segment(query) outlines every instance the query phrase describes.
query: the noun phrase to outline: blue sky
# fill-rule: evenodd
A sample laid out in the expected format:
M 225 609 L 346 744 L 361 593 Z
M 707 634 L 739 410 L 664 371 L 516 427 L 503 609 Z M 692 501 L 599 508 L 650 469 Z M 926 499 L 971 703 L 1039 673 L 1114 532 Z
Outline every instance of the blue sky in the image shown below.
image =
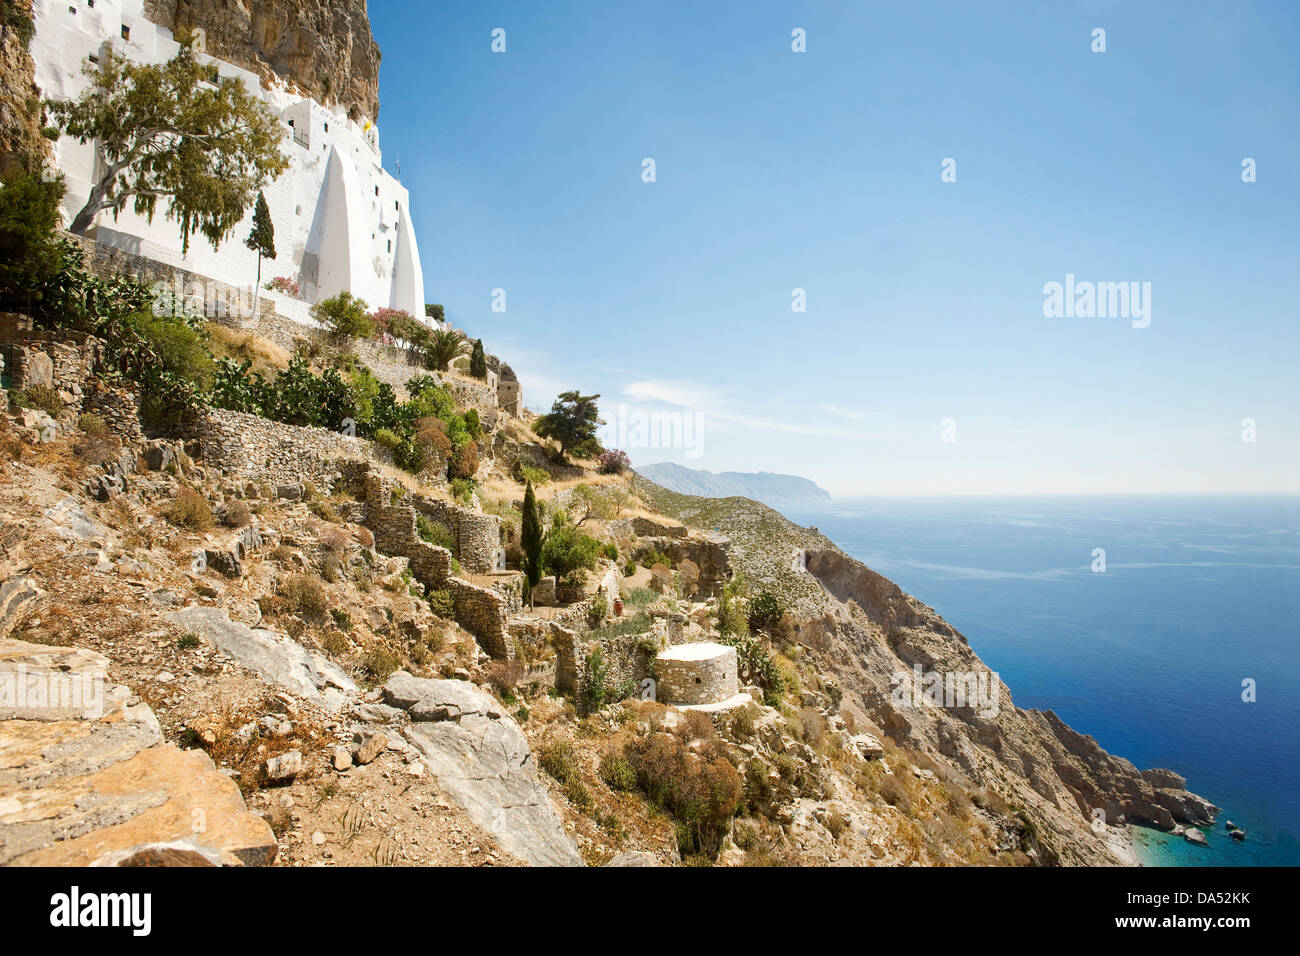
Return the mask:
M 686 432 L 657 436 L 680 447 L 636 447 L 657 437 L 644 431 L 611 435 L 640 465 L 667 459 L 702 469 L 801 473 L 838 494 L 1297 492 L 1300 472 L 1300 331 L 1300 3 L 800 3 L 428 2 L 371 0 L 370 19 L 383 53 L 380 126 L 387 168 L 400 157 L 421 247 L 428 297 L 518 371 L 529 406 L 542 409 L 564 388 L 599 394 L 606 421 L 687 423 Z M 1150 326 L 1136 329 L 1128 319 L 1045 317 L 1044 284 L 1077 281 L 1150 283 Z M 1242 182 L 1243 158 L 1255 159 L 1257 182 Z M 793 29 L 806 31 L 806 53 L 791 52 Z M 940 181 L 944 159 L 956 160 L 956 182 Z M 505 29 L 506 52 L 491 51 L 493 29 Z M 1093 53 L 1093 29 L 1105 29 L 1106 53 Z M 792 312 L 793 289 L 805 289 L 806 312 Z M 505 289 L 506 312 L 492 311 L 493 289 Z M 644 158 L 655 160 L 656 182 L 642 181 Z M 1255 442 L 1242 441 L 1244 419 L 1254 420 Z

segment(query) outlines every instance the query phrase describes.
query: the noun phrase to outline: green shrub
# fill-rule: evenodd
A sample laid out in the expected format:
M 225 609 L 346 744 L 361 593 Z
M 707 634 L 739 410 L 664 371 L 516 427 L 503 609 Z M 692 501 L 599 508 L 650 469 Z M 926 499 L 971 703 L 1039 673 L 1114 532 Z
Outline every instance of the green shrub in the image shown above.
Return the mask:
M 353 623 L 349 614 L 344 609 L 331 609 L 330 614 L 338 628 L 343 632 L 347 632 L 352 629 Z
M 375 442 L 391 451 L 395 451 L 402 442 L 402 438 L 397 433 L 390 429 L 386 428 L 381 428 L 375 431 L 373 438 Z
M 368 338 L 373 335 L 375 326 L 367 312 L 367 307 L 365 302 L 345 291 L 332 298 L 322 301 L 311 309 L 312 318 L 325 328 L 336 341 L 346 338 Z
M 742 793 L 742 780 L 733 765 L 719 754 L 707 759 L 697 757 L 676 735 L 653 733 L 630 741 L 623 752 L 636 774 L 638 783 L 652 803 L 669 811 L 679 823 L 679 842 L 684 843 L 683 852 L 715 855 L 739 806 Z
M 648 569 L 652 568 L 657 564 L 661 564 L 667 567 L 671 568 L 673 564 L 672 560 L 669 556 L 658 550 L 654 550 L 644 554 L 640 560 L 641 565 Z
M 637 777 L 636 772 L 629 761 L 620 753 L 610 750 L 603 755 L 599 768 L 599 777 L 612 789 L 618 791 L 629 791 L 637 787 Z
M 606 678 L 608 670 L 608 666 L 601 649 L 597 647 L 586 657 L 585 664 L 583 701 L 587 710 L 592 711 L 599 710 L 604 704 L 606 696 Z
M 321 637 L 321 644 L 324 650 L 333 657 L 340 657 L 348 652 L 350 644 L 345 634 L 336 630 L 330 630 Z
M 52 417 L 56 418 L 64 411 L 64 403 L 56 391 L 51 385 L 39 384 L 27 387 L 24 392 L 25 405 L 21 406 L 46 412 Z
M 99 438 L 106 437 L 109 433 L 108 427 L 101 417 L 92 413 L 83 413 L 78 417 L 77 426 L 82 433 L 93 438 Z
M 541 554 L 541 562 L 544 569 L 558 578 L 574 580 L 581 571 L 594 569 L 602 549 L 599 542 L 569 524 L 552 529 L 543 542 Z
M 519 482 L 524 483 L 530 483 L 536 486 L 540 486 L 550 483 L 552 476 L 548 471 L 520 461 L 517 467 Z
M 749 601 L 747 620 L 748 626 L 751 631 L 767 630 L 775 625 L 780 619 L 783 613 L 783 609 L 778 598 L 768 591 L 763 591 Z
M 433 613 L 442 618 L 449 620 L 455 620 L 455 602 L 451 591 L 447 589 L 436 589 L 429 592 L 428 597 L 428 602 Z
M 457 549 L 455 536 L 448 527 L 421 514 L 416 514 L 416 528 L 418 536 L 425 542 L 448 550 L 455 554 Z
M 328 612 L 328 600 L 322 580 L 307 574 L 292 574 L 280 584 L 279 593 L 287 602 L 290 609 L 310 620 L 323 620 Z
M 612 543 L 607 543 L 603 546 L 602 551 L 603 555 L 608 559 L 616 562 L 618 558 L 618 551 L 617 546 Z
M 758 838 L 755 828 L 750 824 L 737 822 L 733 829 L 733 840 L 738 848 L 742 850 L 747 851 L 754 849 L 757 845 Z
M 203 497 L 192 489 L 182 486 L 173 500 L 165 509 L 165 518 L 176 526 L 199 532 L 210 530 L 214 526 L 215 520 L 211 507 Z
M 470 504 L 477 483 L 471 478 L 465 477 L 463 478 L 453 478 L 450 483 L 450 488 L 451 494 L 454 500 L 462 504 Z
M 546 743 L 539 752 L 538 763 L 542 769 L 563 785 L 565 793 L 576 806 L 584 808 L 591 804 L 591 795 L 582 778 L 581 767 L 575 750 L 571 741 L 567 739 L 558 739 Z
M 634 559 L 629 559 L 623 567 L 623 573 L 625 577 L 632 577 L 636 572 L 637 568 L 637 564 Z
M 368 652 L 363 659 L 362 666 L 375 680 L 380 681 L 384 680 L 400 667 L 401 662 L 395 653 L 385 648 L 375 648 Z
M 332 503 L 327 500 L 321 499 L 309 500 L 308 507 L 312 514 L 325 521 L 333 523 L 342 523 L 342 518 Z

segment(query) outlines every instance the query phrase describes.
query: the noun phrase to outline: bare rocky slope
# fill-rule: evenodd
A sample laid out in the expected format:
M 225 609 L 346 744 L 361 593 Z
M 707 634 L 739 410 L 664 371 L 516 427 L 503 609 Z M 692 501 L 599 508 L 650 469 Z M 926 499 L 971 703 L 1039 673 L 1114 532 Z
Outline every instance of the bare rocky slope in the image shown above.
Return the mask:
M 742 498 L 705 499 L 676 494 L 641 479 L 636 486 L 638 495 L 683 522 L 720 531 L 732 539 L 732 565 L 757 586 L 779 593 L 792 609 L 797 640 L 815 661 L 812 666 L 837 680 L 843 693 L 840 709 L 900 745 L 915 749 L 955 772 L 973 787 L 998 793 L 1027 819 L 1040 862 L 1095 865 L 1128 862 L 1126 850 L 1115 841 L 1115 831 L 1094 822 L 1144 824 L 1167 830 L 1211 823 L 1218 808 L 1185 789 L 1185 779 L 1168 769 L 1143 770 L 1103 750 L 1092 737 L 1074 731 L 1053 712 L 1014 707 L 1010 690 L 998 680 L 995 715 L 980 707 L 916 706 L 914 697 L 895 698 L 896 677 L 910 687 L 918 665 L 923 673 L 990 673 L 962 635 L 929 607 L 839 549 L 815 529 L 801 528 L 762 504 Z M 807 570 L 794 570 L 799 555 Z
M 28 165 L 43 158 L 49 152 L 49 144 L 41 134 L 41 113 L 39 92 L 34 82 L 34 63 L 28 50 L 28 42 L 33 26 L 30 0 L 2 0 L 3 17 L 0 21 L 0 161 L 7 165 L 13 159 Z
M 201 27 L 205 32 L 208 52 L 262 75 L 264 79 L 282 78 L 319 102 L 342 104 L 354 118 L 378 118 L 380 49 L 372 37 L 365 0 L 257 0 L 253 3 L 228 0 L 146 0 L 145 9 L 150 20 L 175 31 Z

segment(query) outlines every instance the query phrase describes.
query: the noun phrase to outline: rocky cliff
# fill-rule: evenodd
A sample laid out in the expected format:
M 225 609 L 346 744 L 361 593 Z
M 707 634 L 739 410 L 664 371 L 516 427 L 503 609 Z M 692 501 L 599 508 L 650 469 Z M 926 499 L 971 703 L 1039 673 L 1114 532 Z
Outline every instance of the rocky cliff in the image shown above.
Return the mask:
M 266 81 L 279 77 L 320 102 L 345 106 L 352 118 L 378 118 L 380 50 L 371 33 L 365 0 L 145 0 L 146 15 L 152 21 L 175 31 L 201 27 L 206 33 L 207 52 L 262 75 Z
M 28 165 L 47 154 L 49 145 L 41 134 L 40 96 L 34 81 L 34 64 L 27 47 L 33 31 L 30 0 L 2 0 L 3 17 L 0 21 L 0 162 L 15 159 Z
M 839 549 L 814 529 L 800 528 L 759 503 L 742 498 L 708 499 L 678 495 L 641 480 L 636 489 L 664 512 L 690 524 L 718 529 L 732 540 L 733 568 L 781 597 L 792 610 L 793 635 L 818 673 L 831 676 L 844 693 L 839 711 L 863 726 L 956 772 L 973 794 L 996 793 L 1026 825 L 1025 843 L 1039 862 L 1090 865 L 1132 862 L 1115 826 L 1133 822 L 1166 830 L 1211 823 L 1218 808 L 1185 789 L 1186 780 L 1170 770 L 1140 770 L 1129 761 L 1107 753 L 1092 737 L 1074 731 L 1054 713 L 1015 707 L 1009 688 L 991 673 L 962 635 L 935 611 Z M 969 675 L 989 680 L 991 706 L 933 706 L 895 689 L 914 685 L 919 674 Z M 807 570 L 795 570 L 791 556 L 799 554 Z

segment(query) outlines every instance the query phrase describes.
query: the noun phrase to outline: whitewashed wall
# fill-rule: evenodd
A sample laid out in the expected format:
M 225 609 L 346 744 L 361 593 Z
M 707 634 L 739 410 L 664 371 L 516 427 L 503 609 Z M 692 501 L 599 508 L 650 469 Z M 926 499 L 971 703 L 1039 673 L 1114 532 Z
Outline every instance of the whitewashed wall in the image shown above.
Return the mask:
M 347 289 L 372 307 L 402 308 L 423 320 L 425 296 L 423 274 L 405 186 L 383 170 L 377 126 L 367 120 L 357 123 L 342 113 L 278 87 L 265 88 L 256 75 L 220 60 L 204 58 L 217 65 L 222 76 L 237 77 L 258 93 L 282 122 L 290 169 L 265 190 L 276 234 L 277 259 L 263 263 L 263 283 L 279 275 L 297 280 L 307 302 L 316 302 Z M 169 30 L 146 21 L 141 0 L 35 0 L 36 33 L 31 45 L 39 88 L 47 98 L 74 98 L 89 85 L 81 69 L 89 56 L 102 56 L 109 46 L 138 62 L 165 62 L 178 48 Z M 126 209 L 115 221 L 110 213 L 100 213 L 94 238 L 155 260 L 240 286 L 252 286 L 257 274 L 257 256 L 244 246 L 253 213 L 216 249 L 202 236 L 192 236 L 188 254 L 182 255 L 179 227 L 165 216 L 165 202 L 161 202 L 152 223 Z M 95 147 L 64 136 L 55 146 L 56 162 L 69 184 L 64 204 L 65 221 L 69 223 L 86 202 L 98 167 Z

